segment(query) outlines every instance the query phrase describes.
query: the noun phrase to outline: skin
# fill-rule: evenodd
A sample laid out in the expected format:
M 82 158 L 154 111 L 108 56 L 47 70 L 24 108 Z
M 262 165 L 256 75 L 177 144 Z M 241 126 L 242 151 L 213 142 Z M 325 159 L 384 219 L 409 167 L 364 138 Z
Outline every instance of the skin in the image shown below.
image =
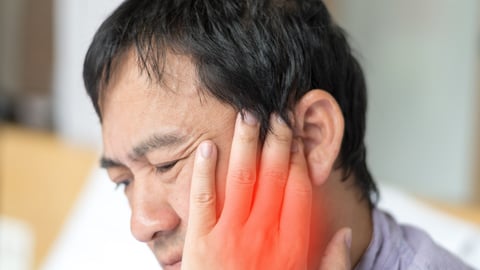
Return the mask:
M 291 129 L 277 116 L 273 115 L 271 121 L 272 132 L 267 137 L 262 150 L 260 162 L 256 162 L 259 132 L 259 125 L 248 112 L 244 120 L 239 113 L 237 118 L 227 179 L 226 200 L 222 213 L 218 219 L 216 214 L 215 177 L 216 152 L 215 145 L 210 141 L 202 142 L 196 155 L 191 187 L 189 224 L 183 256 L 182 269 L 307 269 L 312 195 L 312 186 L 309 178 L 301 139 L 293 139 Z M 351 239 L 351 231 L 347 229 L 340 232 L 329 245 L 323 262 L 319 269 L 350 269 L 349 247 Z M 242 256 L 237 255 L 240 250 Z
M 343 117 L 334 99 L 324 91 L 312 90 L 301 99 L 295 109 L 295 141 L 291 131 L 273 116 L 272 122 L 281 135 L 269 135 L 263 148 L 258 142 L 258 124 L 247 125 L 232 107 L 219 101 L 201 89 L 193 64 L 188 57 L 167 53 L 162 82 L 150 81 L 146 74 L 138 69 L 135 55 L 131 53 L 125 55 L 116 67 L 110 82 L 103 91 L 99 103 L 101 109 L 104 150 L 102 162 L 113 182 L 125 186 L 125 193 L 132 211 L 131 230 L 137 240 L 147 243 L 164 269 L 245 269 L 224 266 L 238 262 L 231 258 L 243 259 L 244 265 L 266 269 L 268 262 L 273 267 L 273 260 L 283 266 L 282 259 L 291 262 L 292 269 L 349 269 L 350 262 L 354 266 L 370 242 L 371 234 L 371 221 L 368 203 L 359 200 L 359 192 L 352 184 L 352 179 L 340 181 L 343 175 L 340 169 L 334 169 L 343 134 Z M 281 223 L 282 219 L 264 217 L 273 208 L 276 218 L 286 212 L 285 219 L 297 221 L 287 225 L 294 230 L 279 230 L 280 237 L 257 247 L 264 254 L 249 262 L 241 254 L 252 247 L 234 240 L 220 259 L 210 250 L 222 251 L 219 241 L 227 236 L 233 239 L 252 239 L 256 225 L 261 224 L 265 228 Z M 269 204 L 272 200 L 251 199 L 254 193 L 267 195 L 272 183 L 266 179 L 282 178 L 275 194 L 283 194 L 283 203 Z M 238 180 L 249 182 L 250 188 L 241 195 L 234 183 Z M 274 249 L 278 244 L 296 242 L 295 252 L 285 252 L 286 248 Z M 303 202 L 296 200 L 303 197 L 293 192 L 300 186 L 310 194 Z M 210 154 L 202 160 L 199 149 L 200 144 L 210 146 Z M 248 229 L 227 230 L 233 224 L 249 224 Z M 242 212 L 250 204 L 260 210 Z M 233 218 L 239 216 L 252 222 L 243 223 Z M 208 189 L 210 196 L 195 196 L 195 191 L 205 194 Z M 299 214 L 292 209 L 311 209 Z M 356 237 L 349 241 L 351 230 Z M 291 154 L 292 142 L 297 150 Z M 270 168 L 283 168 L 272 173 Z M 182 266 L 182 255 L 187 264 Z M 202 262 L 210 263 L 200 268 Z M 202 200 L 209 202 L 206 208 Z

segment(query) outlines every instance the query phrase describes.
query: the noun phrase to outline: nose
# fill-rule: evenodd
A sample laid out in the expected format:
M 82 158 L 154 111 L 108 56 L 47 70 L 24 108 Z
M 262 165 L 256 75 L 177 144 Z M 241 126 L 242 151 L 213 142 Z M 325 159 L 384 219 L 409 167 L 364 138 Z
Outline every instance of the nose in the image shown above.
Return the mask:
M 132 233 L 137 240 L 143 242 L 149 242 L 154 238 L 156 234 L 167 234 L 175 229 L 180 224 L 180 218 L 168 202 L 168 199 L 164 191 L 158 189 L 153 187 L 147 183 L 140 180 L 132 182 L 132 193 L 130 198 L 131 216 L 131 229 Z

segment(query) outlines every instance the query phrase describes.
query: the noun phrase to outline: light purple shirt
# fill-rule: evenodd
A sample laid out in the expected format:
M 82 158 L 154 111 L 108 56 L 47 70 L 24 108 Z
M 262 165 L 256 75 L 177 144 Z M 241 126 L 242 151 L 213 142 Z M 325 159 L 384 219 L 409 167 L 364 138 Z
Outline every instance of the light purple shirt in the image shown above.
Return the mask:
M 453 270 L 474 269 L 464 264 L 461 260 L 438 245 L 423 231 L 415 227 L 398 224 L 389 214 L 377 209 L 372 210 L 373 225 L 374 227 L 372 240 L 367 250 L 354 270 L 407 270 L 444 269 Z

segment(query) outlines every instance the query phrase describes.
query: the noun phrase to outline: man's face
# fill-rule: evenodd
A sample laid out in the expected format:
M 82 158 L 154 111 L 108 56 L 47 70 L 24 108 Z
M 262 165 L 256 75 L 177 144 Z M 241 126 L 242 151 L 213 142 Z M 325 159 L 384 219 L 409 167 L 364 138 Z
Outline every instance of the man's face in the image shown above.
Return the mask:
M 103 95 L 100 104 L 103 121 L 102 127 L 104 147 L 104 164 L 111 179 L 116 183 L 128 183 L 124 189 L 132 211 L 131 222 L 131 229 L 134 236 L 140 241 L 147 242 L 164 269 L 179 268 L 178 262 L 181 258 L 188 219 L 189 193 L 195 151 L 200 142 L 208 139 L 214 142 L 218 149 L 217 178 L 217 193 L 220 209 L 224 199 L 224 181 L 226 173 L 236 113 L 232 107 L 224 104 L 199 89 L 199 82 L 193 65 L 188 57 L 168 54 L 161 84 L 147 78 L 147 74 L 139 70 L 135 55 L 130 54 L 118 67 Z

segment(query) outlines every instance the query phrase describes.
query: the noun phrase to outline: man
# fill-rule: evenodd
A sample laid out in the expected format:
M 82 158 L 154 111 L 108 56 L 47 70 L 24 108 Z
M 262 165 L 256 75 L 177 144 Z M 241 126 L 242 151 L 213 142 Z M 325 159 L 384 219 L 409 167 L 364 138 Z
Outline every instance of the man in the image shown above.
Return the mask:
M 86 57 L 84 69 L 85 85 L 102 123 L 104 150 L 102 162 L 113 182 L 124 187 L 132 211 L 131 228 L 136 239 L 147 243 L 164 269 L 325 269 L 388 269 L 469 269 L 456 258 L 434 244 L 426 234 L 413 228 L 400 226 L 391 217 L 375 208 L 376 188 L 366 165 L 364 140 L 366 104 L 366 87 L 360 66 L 352 55 L 341 29 L 333 23 L 323 3 L 318 0 L 234 0 L 217 1 L 199 0 L 131 0 L 123 3 L 102 25 L 96 34 Z

